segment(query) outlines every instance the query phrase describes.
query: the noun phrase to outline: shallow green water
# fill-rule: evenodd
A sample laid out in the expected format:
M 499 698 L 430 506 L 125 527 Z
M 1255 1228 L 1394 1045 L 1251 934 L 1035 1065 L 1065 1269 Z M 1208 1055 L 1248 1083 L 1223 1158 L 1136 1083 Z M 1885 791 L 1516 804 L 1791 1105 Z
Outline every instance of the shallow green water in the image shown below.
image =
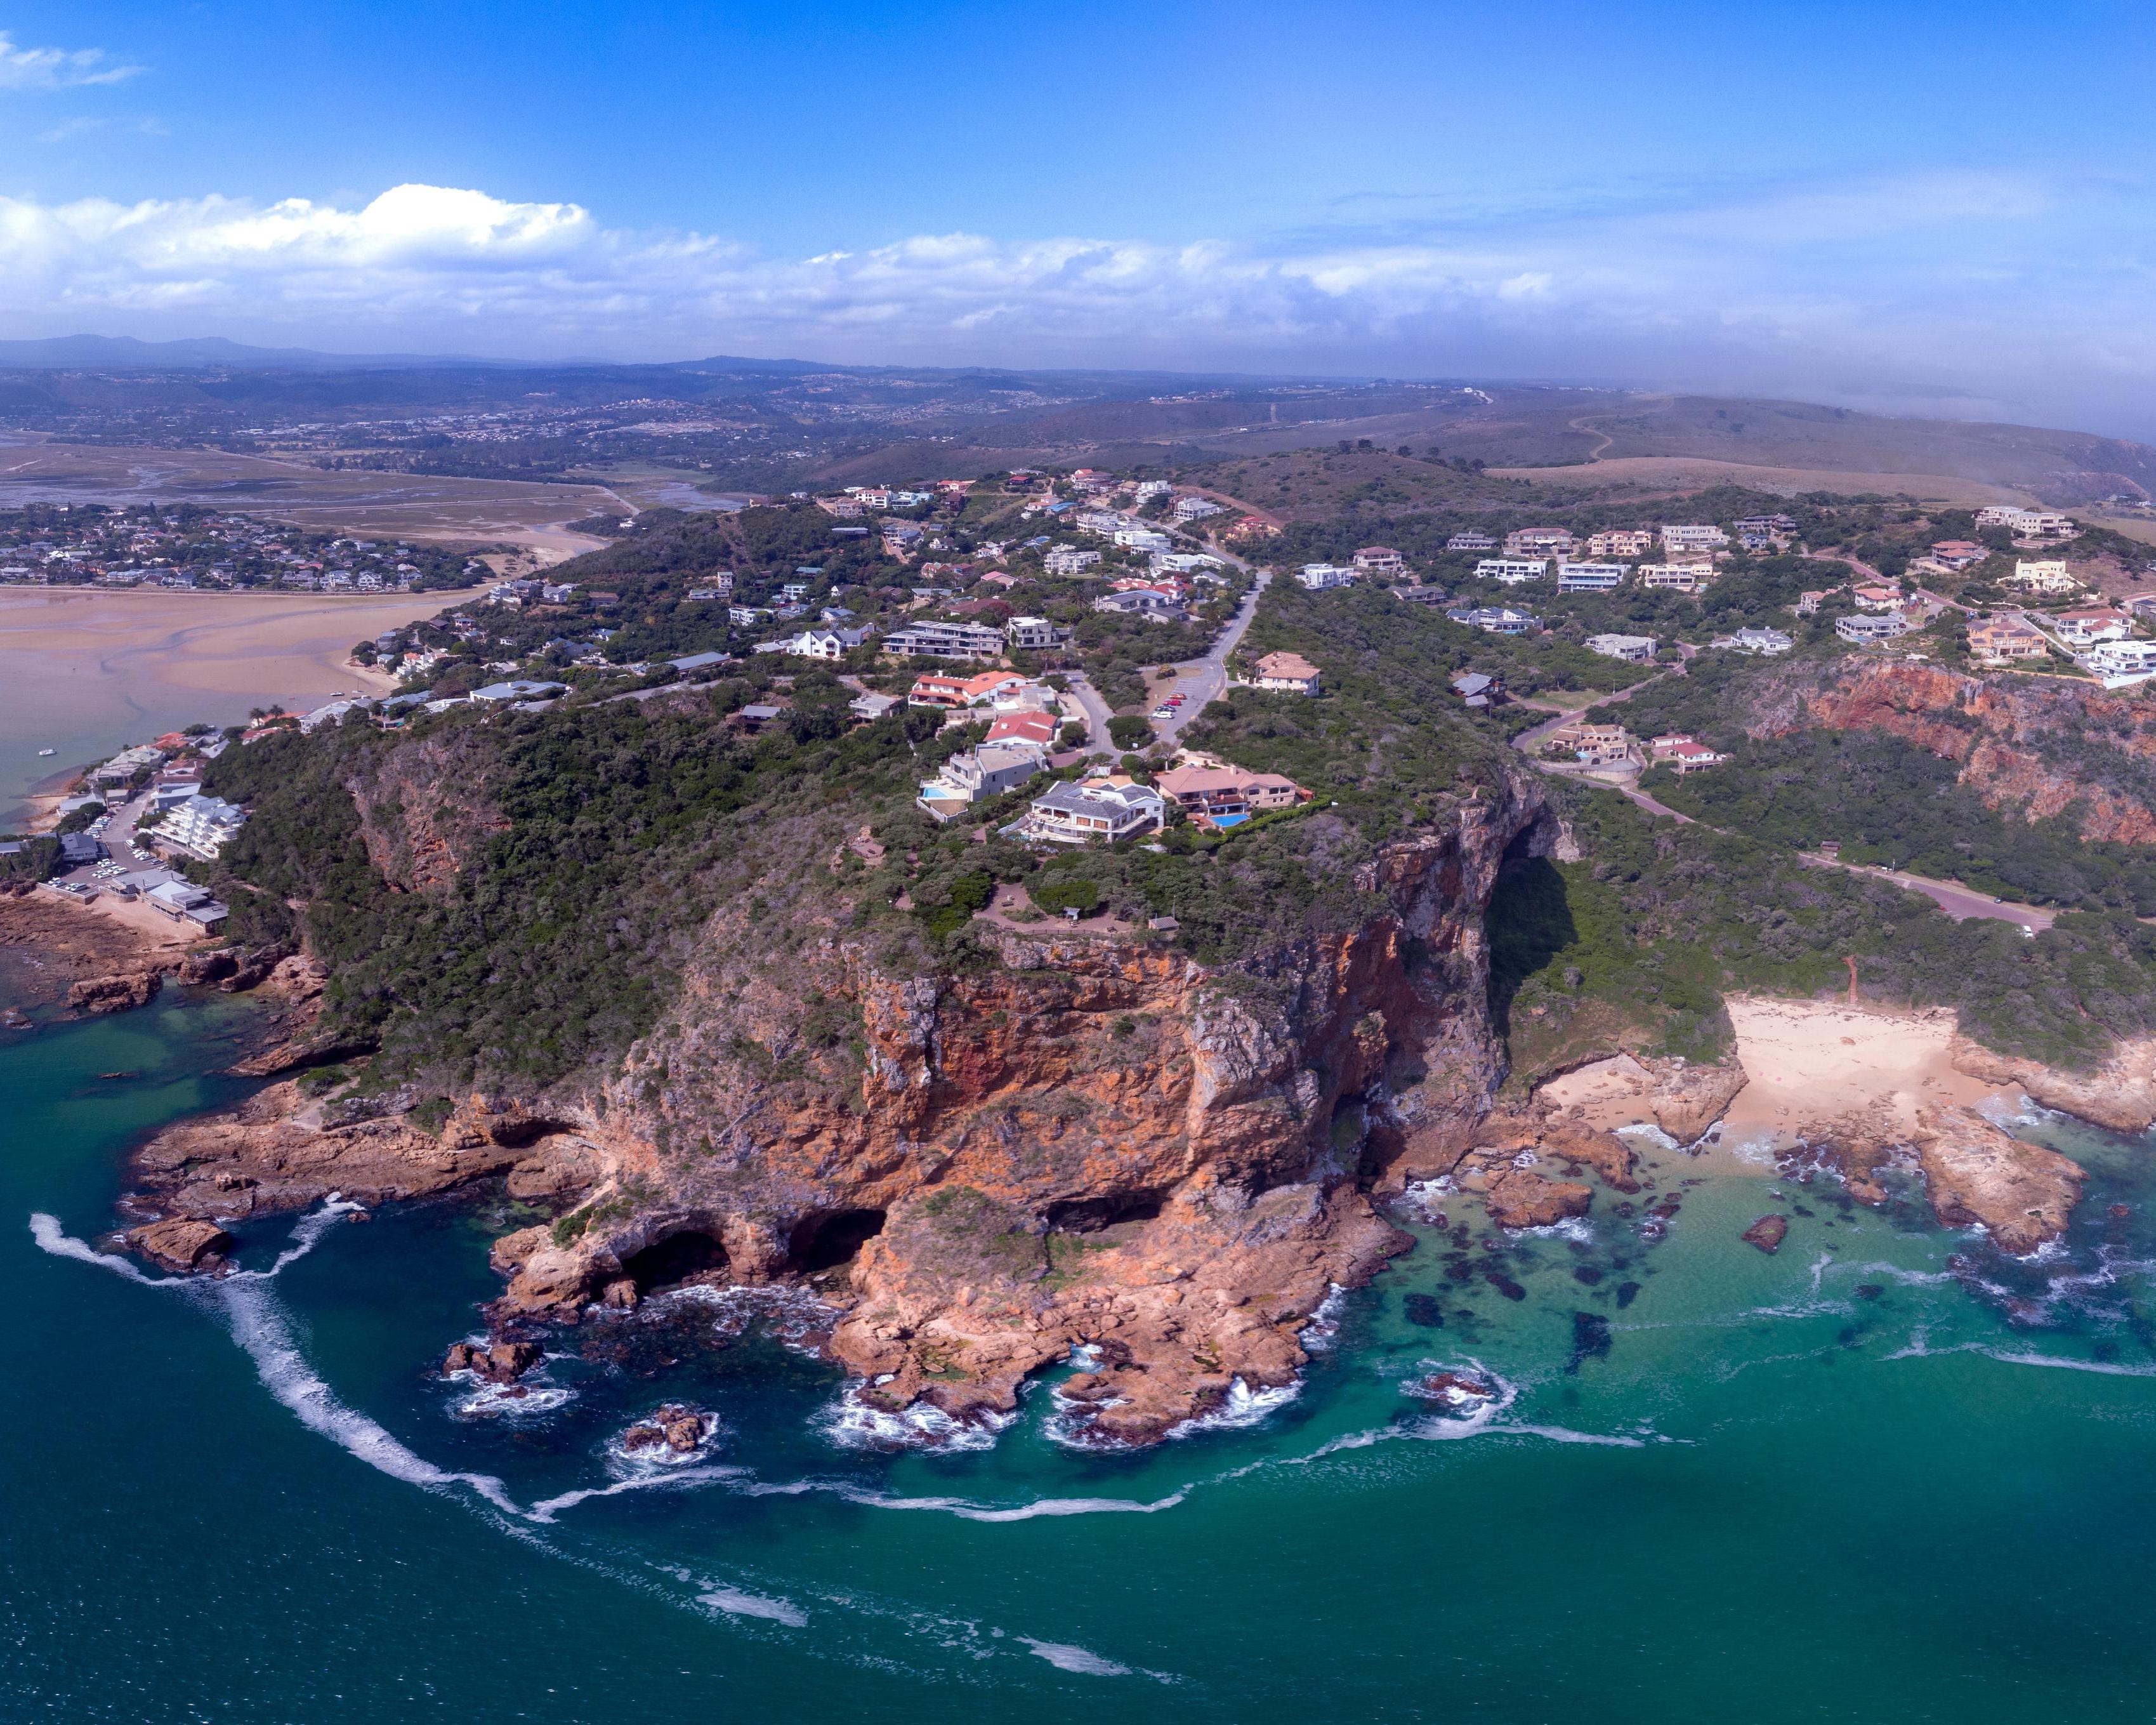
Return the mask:
M 1080 1454 L 1054 1443 L 1049 1388 L 987 1449 L 885 1455 L 833 1440 L 839 1379 L 716 1305 L 683 1301 L 569 1337 L 542 1383 L 572 1398 L 524 1415 L 460 1415 L 474 1393 L 428 1371 L 489 1293 L 485 1204 L 275 1226 L 249 1243 L 249 1275 L 211 1289 L 148 1285 L 72 1254 L 105 1227 L 126 1145 L 153 1121 L 215 1102 L 244 1006 L 171 999 L 141 1014 L 18 1038 L 0 1050 L 0 1290 L 14 1315 L 0 1421 L 0 1718 L 76 1721 L 1176 1718 L 1656 1722 L 1732 1714 L 1754 1721 L 2097 1721 L 2148 1717 L 2156 1508 L 2145 1147 L 2071 1127 L 2057 1139 L 2097 1172 L 2071 1251 L 2041 1269 L 2004 1265 L 1967 1239 L 1784 1186 L 1807 1210 L 1773 1259 L 1736 1238 L 1772 1202 L 1758 1180 L 1661 1186 L 1682 1208 L 1651 1244 L 1639 1215 L 1459 1259 L 1434 1229 L 1402 1266 L 1343 1303 L 1336 1339 L 1286 1405 L 1136 1457 Z M 726 1423 L 709 1460 L 670 1473 L 608 1456 L 631 1417 L 675 1396 L 697 1400 Z M 1399 1387 L 1425 1363 L 1478 1364 L 1512 1388 L 1502 1413 L 1466 1425 L 1427 1415 Z

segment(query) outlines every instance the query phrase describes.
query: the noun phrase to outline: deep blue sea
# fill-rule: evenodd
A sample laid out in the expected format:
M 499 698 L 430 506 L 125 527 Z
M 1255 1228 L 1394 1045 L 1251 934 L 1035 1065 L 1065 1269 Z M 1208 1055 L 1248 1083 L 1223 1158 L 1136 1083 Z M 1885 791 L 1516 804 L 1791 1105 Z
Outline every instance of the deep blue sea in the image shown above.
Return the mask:
M 251 1232 L 239 1276 L 182 1285 L 96 1256 L 130 1143 L 156 1123 L 226 1100 L 248 1005 L 175 994 L 126 1017 L 0 1036 L 0 1287 L 14 1323 L 0 1385 L 0 1719 L 78 1722 L 698 1721 L 1468 1721 L 1634 1725 L 1726 1716 L 1776 1725 L 2144 1720 L 2156 1712 L 2156 1365 L 2150 1146 L 2052 1120 L 2025 1125 L 2086 1161 L 2095 1177 L 2069 1247 L 2046 1264 L 2011 1265 L 1908 1204 L 1881 1213 L 1751 1174 L 1707 1179 L 1676 1157 L 1657 1176 L 1682 1206 L 1659 1241 L 1614 1214 L 1505 1249 L 1516 1301 L 1437 1234 L 1341 1309 L 1301 1389 L 1144 1455 L 1086 1454 L 1059 1443 L 1051 1384 L 976 1448 L 886 1452 L 846 1424 L 840 1376 L 788 1345 L 799 1310 L 692 1294 L 568 1333 L 521 1405 L 440 1378 L 433 1368 L 495 1290 L 485 1246 L 516 1218 L 495 1196 L 353 1219 L 331 1209 Z M 670 1466 L 621 1453 L 624 1427 L 666 1400 L 693 1401 L 720 1422 L 706 1455 Z M 1506 1386 L 1502 1407 L 1466 1421 L 1430 1414 L 1401 1385 L 1435 1365 L 1479 1369 Z M 1789 1244 L 1768 1259 L 1737 1238 L 1766 1209 L 1793 1214 Z

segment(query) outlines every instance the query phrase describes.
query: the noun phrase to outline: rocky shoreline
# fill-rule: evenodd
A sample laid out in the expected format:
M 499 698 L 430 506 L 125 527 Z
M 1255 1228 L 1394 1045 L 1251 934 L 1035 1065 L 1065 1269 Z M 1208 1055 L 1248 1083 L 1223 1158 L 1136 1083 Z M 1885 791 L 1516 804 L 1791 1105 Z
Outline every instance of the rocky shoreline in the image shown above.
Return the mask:
M 687 965 L 678 1004 L 603 1080 L 533 1096 L 468 1094 L 449 1105 L 362 1082 L 317 1099 L 280 1080 L 229 1112 L 165 1128 L 137 1152 L 125 1243 L 172 1268 L 217 1269 L 230 1224 L 341 1197 L 367 1205 L 420 1199 L 492 1178 L 554 1218 L 495 1241 L 488 1372 L 505 1371 L 532 1333 L 685 1284 L 808 1286 L 839 1314 L 819 1344 L 872 1408 L 932 1408 L 959 1422 L 1009 1413 L 1029 1374 L 1075 1357 L 1088 1367 L 1060 1391 L 1081 1437 L 1111 1444 L 1145 1444 L 1247 1392 L 1291 1386 L 1308 1359 L 1303 1332 L 1334 1290 L 1362 1285 L 1414 1241 L 1383 1214 L 1417 1182 L 1441 1179 L 1479 1197 L 1501 1228 L 1547 1228 L 1588 1213 L 1604 1189 L 1629 1213 L 1642 1185 L 1632 1144 L 1543 1092 L 1500 1110 L 1503 1057 L 1489 1021 L 1483 909 L 1502 858 L 1549 836 L 1538 793 L 1523 783 L 1511 797 L 1463 803 L 1450 830 L 1385 850 L 1358 884 L 1385 909 L 1352 931 L 1291 941 L 1259 966 L 1216 974 L 1172 949 L 998 933 L 1000 965 L 935 978 L 892 973 L 834 924 L 779 968 L 765 963 L 740 910 L 721 911 Z M 1899 1160 L 1920 1175 L 1943 1224 L 1982 1223 L 2008 1252 L 2027 1253 L 2060 1234 L 2080 1194 L 2081 1170 L 1966 1110 L 1938 1103 L 1914 1120 L 1891 1113 L 1815 1121 L 1807 1155 L 1840 1171 L 1858 1199 L 1883 1202 L 1877 1171 Z M 1609 1063 L 1625 1113 L 1681 1146 L 1698 1145 L 1747 1089 L 1743 1066 L 1620 1057 Z M 294 998 L 280 1043 L 242 1068 L 266 1077 L 358 1052 L 330 1048 L 312 1018 L 320 970 L 286 959 L 272 976 Z M 2127 1052 L 2107 1086 L 2032 1071 L 2016 1083 L 2123 1120 L 2148 1086 L 2147 1051 Z M 852 1029 L 812 1041 L 800 1032 L 804 997 Z

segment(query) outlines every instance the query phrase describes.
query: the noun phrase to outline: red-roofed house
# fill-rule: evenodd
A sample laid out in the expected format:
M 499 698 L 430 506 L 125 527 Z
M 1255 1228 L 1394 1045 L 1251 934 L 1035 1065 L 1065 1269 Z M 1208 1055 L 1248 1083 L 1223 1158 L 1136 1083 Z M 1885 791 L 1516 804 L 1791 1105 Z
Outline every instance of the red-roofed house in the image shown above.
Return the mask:
M 1000 713 L 993 720 L 985 740 L 988 744 L 1010 743 L 1029 743 L 1045 749 L 1052 746 L 1060 723 L 1055 716 L 1043 712 L 1014 712 Z
M 966 678 L 928 673 L 916 677 L 907 696 L 908 704 L 960 709 L 991 699 L 1002 690 L 1023 685 L 1027 679 L 1014 672 L 987 672 Z
M 2106 607 L 2092 607 L 2061 612 L 2053 620 L 2060 636 L 2070 643 L 2077 646 L 2125 639 L 2131 632 L 2130 621 L 2124 613 Z

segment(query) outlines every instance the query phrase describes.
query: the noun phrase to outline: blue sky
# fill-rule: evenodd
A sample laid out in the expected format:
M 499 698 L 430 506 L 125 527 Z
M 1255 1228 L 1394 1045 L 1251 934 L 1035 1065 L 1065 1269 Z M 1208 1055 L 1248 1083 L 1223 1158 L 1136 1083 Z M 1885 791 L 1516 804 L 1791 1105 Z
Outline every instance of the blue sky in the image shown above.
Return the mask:
M 614 3 L 5 4 L 0 7 L 0 332 L 226 336 L 333 348 L 661 358 L 726 352 L 867 361 L 1066 364 L 1579 378 L 1735 390 L 2156 433 L 2152 41 L 2147 9 L 2104 0 L 2030 4 L 1403 4 L 749 6 Z

